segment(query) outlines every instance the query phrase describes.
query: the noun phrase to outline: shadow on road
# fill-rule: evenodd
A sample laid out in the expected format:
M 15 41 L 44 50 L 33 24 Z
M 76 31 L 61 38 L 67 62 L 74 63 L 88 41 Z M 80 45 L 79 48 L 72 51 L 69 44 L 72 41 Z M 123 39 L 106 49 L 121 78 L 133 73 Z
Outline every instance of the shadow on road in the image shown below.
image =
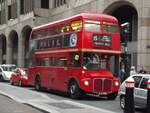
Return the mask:
M 101 97 L 91 94 L 86 94 L 84 95 L 80 98 L 79 99 L 75 99 L 75 100 L 86 101 L 111 101 L 109 100 L 105 97 Z M 59 96 L 60 97 L 61 95 L 61 98 L 70 99 L 71 99 L 68 94 L 61 92 L 53 90 L 49 90 L 43 89 L 41 91 L 37 91 L 38 92 L 40 92 L 44 93 L 49 96 L 49 95 L 54 96 Z M 30 88 L 30 90 L 36 91 L 35 89 L 34 88 Z

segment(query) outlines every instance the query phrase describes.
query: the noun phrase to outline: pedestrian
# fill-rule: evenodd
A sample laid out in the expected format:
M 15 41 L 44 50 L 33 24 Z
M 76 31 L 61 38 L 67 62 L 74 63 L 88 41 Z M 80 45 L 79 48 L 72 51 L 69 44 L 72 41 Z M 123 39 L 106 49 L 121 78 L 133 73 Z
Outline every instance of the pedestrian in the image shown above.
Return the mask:
M 135 68 L 134 66 L 131 66 L 130 72 L 130 76 L 133 75 L 137 74 L 136 73 Z
M 126 73 L 125 75 L 125 69 L 122 67 L 119 73 L 120 82 L 122 83 L 124 81 Z
M 141 74 L 146 74 L 146 70 L 145 72 L 143 65 L 139 72 Z

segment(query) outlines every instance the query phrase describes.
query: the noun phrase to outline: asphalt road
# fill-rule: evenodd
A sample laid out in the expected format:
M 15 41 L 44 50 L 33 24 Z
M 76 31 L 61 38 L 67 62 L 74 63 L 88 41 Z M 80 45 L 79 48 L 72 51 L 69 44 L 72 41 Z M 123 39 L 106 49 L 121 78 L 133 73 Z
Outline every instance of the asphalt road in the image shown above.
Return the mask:
M 116 98 L 116 100 L 107 100 L 106 98 L 98 97 L 90 95 L 87 95 L 82 98 L 78 100 L 74 100 L 69 98 L 68 96 L 61 94 L 48 91 L 44 91 L 43 93 L 48 94 L 46 95 L 54 99 L 59 100 L 67 100 L 65 99 L 72 101 L 88 105 L 99 108 L 102 108 L 107 110 L 114 111 L 116 113 L 121 113 L 123 112 L 120 107 L 119 104 L 119 98 Z
M 30 106 L 19 103 L 5 96 L 1 95 L 0 96 L 0 113 L 44 113 L 42 112 L 37 109 L 30 107 Z
M 57 100 L 67 100 L 83 104 L 91 106 L 96 108 L 100 108 L 115 112 L 116 113 L 123 113 L 123 111 L 120 107 L 120 103 L 119 98 L 118 96 L 115 100 L 107 100 L 107 99 L 103 97 L 99 97 L 91 95 L 87 95 L 82 98 L 77 100 L 71 99 L 67 96 L 66 95 L 59 92 L 49 91 L 45 90 L 41 92 L 45 94 L 49 97 Z M 135 108 L 135 113 L 146 113 L 146 110 L 144 109 L 139 108 Z M 33 90 L 34 88 L 25 87 L 29 89 L 29 90 Z
M 118 97 L 114 100 L 107 100 L 106 98 L 102 98 L 89 95 L 86 96 L 79 100 L 75 100 L 71 99 L 65 95 L 59 93 L 49 92 L 51 91 L 46 91 L 38 92 L 33 89 L 35 88 L 29 87 L 17 88 L 17 86 L 11 86 L 11 85 L 7 83 L 3 83 L 1 84 L 2 86 L 0 87 L 7 87 L 7 90 L 12 90 L 12 92 L 14 92 L 14 88 L 18 94 L 20 93 L 16 90 L 18 90 L 22 92 L 25 90 L 27 91 L 25 92 L 31 91 L 33 92 L 33 96 L 34 96 L 34 92 L 39 93 L 45 95 L 53 101 L 57 101 L 57 103 L 58 105 L 58 102 L 65 103 L 63 102 L 75 103 L 75 105 L 83 106 L 92 108 L 97 109 L 102 109 L 114 112 L 115 113 L 123 113 L 123 109 L 122 111 L 119 105 L 119 97 Z M 31 107 L 27 106 L 23 104 L 20 104 L 5 97 L 1 96 L 0 97 L 0 113 L 42 113 L 42 112 L 38 110 Z M 146 113 L 146 111 L 142 109 L 136 109 L 136 112 L 134 113 Z M 62 105 L 58 107 L 64 107 Z M 61 110 L 64 112 L 66 113 L 66 111 Z M 1 112 L 4 111 L 5 111 L 6 109 L 6 112 Z M 14 93 L 15 95 L 17 94 L 15 93 Z M 35 101 L 34 98 L 33 100 Z M 70 104 L 65 104 L 68 105 Z M 19 94 L 18 96 L 20 96 Z M 42 101 L 41 99 L 40 101 Z M 49 100 L 48 102 L 50 102 Z M 67 107 L 66 105 L 65 107 Z M 27 96 L 27 93 L 26 94 Z M 8 108 L 10 109 L 7 109 Z
M 82 98 L 78 100 L 74 100 L 69 98 L 69 97 L 64 94 L 58 93 L 60 92 L 48 91 L 43 91 L 41 92 L 45 94 L 51 98 L 58 100 L 67 100 L 83 104 L 91 106 L 96 108 L 100 108 L 115 112 L 116 113 L 123 113 L 123 111 L 120 107 L 120 103 L 119 96 L 114 100 L 107 100 L 107 99 L 103 97 L 99 97 L 91 95 L 87 95 Z M 146 113 L 146 110 L 144 109 L 139 108 L 135 108 L 135 113 Z M 33 88 L 29 88 L 27 89 L 33 90 Z

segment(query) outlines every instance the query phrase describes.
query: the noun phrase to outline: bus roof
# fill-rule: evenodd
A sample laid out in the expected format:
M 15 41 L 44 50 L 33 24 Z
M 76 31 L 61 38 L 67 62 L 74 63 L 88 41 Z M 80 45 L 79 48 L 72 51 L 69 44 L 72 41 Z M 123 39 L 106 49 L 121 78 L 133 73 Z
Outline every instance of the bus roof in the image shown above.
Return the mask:
M 76 15 L 73 16 L 68 18 L 62 19 L 57 21 L 51 22 L 50 23 L 35 27 L 34 29 L 33 27 L 33 31 L 35 31 L 39 29 L 44 27 L 48 27 L 49 25 L 53 25 L 57 23 L 62 23 L 68 20 L 72 20 L 80 17 L 84 19 L 100 20 L 105 20 L 117 22 L 117 19 L 115 17 L 105 14 L 100 13 L 96 13 L 88 12 L 90 13 L 86 12 L 88 13 L 83 13 Z

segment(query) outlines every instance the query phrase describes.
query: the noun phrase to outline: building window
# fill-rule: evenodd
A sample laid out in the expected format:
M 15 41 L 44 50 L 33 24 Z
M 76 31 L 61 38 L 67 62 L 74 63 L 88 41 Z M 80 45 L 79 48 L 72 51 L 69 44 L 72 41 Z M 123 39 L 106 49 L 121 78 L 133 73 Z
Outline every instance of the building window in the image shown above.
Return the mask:
M 6 16 L 5 5 L 5 1 L 4 0 L 0 0 L 0 8 L 1 6 L 0 15 L 0 24 L 5 24 L 6 22 Z
M 1 10 L 0 13 L 0 24 L 2 24 L 2 19 Z
M 8 20 L 17 18 L 17 2 L 14 2 L 14 3 L 8 6 Z
M 48 9 L 49 7 L 49 0 L 41 0 L 41 8 L 43 8 Z
M 12 19 L 11 18 L 11 5 L 9 5 L 8 8 L 8 20 Z
M 5 10 L 4 9 L 0 11 L 0 24 L 5 24 L 6 22 L 5 14 Z
M 0 0 L 0 3 L 3 3 L 4 1 L 5 0 Z
M 54 0 L 54 8 L 61 6 L 65 4 L 66 4 L 66 0 Z
M 24 14 L 24 0 L 20 0 L 20 14 Z
M 20 14 L 26 14 L 32 11 L 33 11 L 33 0 L 20 0 Z

